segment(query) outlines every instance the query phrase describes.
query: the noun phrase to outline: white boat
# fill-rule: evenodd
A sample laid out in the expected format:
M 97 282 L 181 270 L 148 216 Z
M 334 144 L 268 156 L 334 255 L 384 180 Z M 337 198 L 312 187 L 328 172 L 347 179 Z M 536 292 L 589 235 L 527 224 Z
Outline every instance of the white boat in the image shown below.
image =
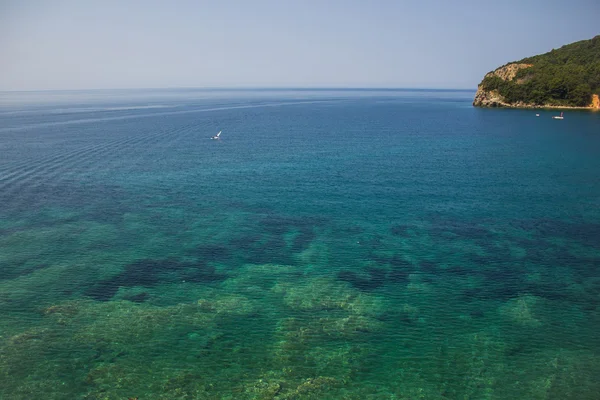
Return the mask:
M 554 116 L 551 118 L 556 119 L 562 120 L 564 119 L 563 114 L 563 112 L 561 112 L 560 116 Z
M 222 131 L 219 131 L 217 134 L 217 135 L 211 137 L 212 140 L 218 140 L 220 139 L 220 135 Z
M 540 115 L 541 114 L 536 114 L 536 117 L 539 117 Z

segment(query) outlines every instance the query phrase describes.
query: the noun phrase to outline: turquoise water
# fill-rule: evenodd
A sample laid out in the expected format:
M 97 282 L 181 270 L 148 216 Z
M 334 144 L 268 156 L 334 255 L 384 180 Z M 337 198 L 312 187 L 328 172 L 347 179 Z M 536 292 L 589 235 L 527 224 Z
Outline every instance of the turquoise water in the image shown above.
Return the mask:
M 6 93 L 0 95 L 0 396 L 4 399 L 391 399 L 597 399 L 600 386 L 600 113 L 567 112 L 563 121 L 552 120 L 550 111 L 488 110 L 471 108 L 472 91 L 279 90 L 275 91 L 141 90 L 133 91 Z M 208 138 L 223 129 L 222 141 Z

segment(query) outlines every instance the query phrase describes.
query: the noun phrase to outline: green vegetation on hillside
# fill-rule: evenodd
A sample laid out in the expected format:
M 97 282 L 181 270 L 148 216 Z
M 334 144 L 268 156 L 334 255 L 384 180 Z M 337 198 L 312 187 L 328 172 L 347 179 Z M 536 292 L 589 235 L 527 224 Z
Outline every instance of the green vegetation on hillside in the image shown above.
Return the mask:
M 600 35 L 592 39 L 576 42 L 544 54 L 523 59 L 517 63 L 533 64 L 533 66 L 519 70 L 515 78 L 510 81 L 505 81 L 496 76 L 487 76 L 482 83 L 484 90 L 497 90 L 504 97 L 506 102 L 511 104 L 520 101 L 530 104 L 540 105 L 587 106 L 591 103 L 592 94 L 600 94 Z

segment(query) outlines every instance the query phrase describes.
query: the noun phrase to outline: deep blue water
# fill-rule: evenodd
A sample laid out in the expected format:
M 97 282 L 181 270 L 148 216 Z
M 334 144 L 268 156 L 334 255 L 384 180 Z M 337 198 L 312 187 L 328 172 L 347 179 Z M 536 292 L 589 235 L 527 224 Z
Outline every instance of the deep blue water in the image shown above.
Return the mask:
M 474 109 L 471 91 L 387 90 L 138 90 L 120 91 L 0 93 L 0 398 L 188 399 L 596 399 L 600 389 L 600 117 L 599 113 L 566 111 L 564 121 L 551 120 L 552 111 Z M 220 141 L 208 139 L 222 129 Z

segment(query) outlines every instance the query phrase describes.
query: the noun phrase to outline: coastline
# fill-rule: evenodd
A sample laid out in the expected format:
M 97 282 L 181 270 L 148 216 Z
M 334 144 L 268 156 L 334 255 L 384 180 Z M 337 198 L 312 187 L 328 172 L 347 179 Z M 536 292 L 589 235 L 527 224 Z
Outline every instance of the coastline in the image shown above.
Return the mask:
M 526 109 L 539 109 L 572 110 L 583 110 L 595 112 L 600 111 L 600 100 L 598 95 L 594 93 L 592 100 L 592 104 L 586 107 L 578 106 L 554 105 L 550 104 L 538 105 L 519 102 L 512 104 L 506 103 L 501 95 L 495 91 L 485 91 L 479 86 L 472 104 L 474 107 L 487 108 L 503 108 Z
M 562 109 L 567 110 L 583 110 L 587 111 L 596 112 L 600 111 L 600 108 L 590 107 L 563 106 L 553 105 L 530 105 L 532 104 L 524 105 L 497 104 L 493 106 L 479 105 L 474 103 L 473 106 L 479 108 L 501 108 L 524 109 L 558 109 L 558 110 Z

